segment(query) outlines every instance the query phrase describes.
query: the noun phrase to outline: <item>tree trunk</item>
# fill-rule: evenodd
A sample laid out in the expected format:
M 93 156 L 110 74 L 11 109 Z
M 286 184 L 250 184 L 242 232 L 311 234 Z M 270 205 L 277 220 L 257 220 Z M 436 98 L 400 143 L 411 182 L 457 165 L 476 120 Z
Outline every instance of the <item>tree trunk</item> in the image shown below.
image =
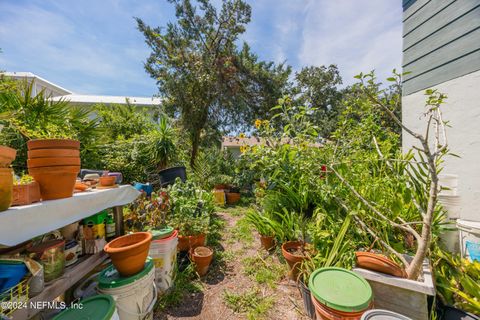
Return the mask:
M 196 130 L 192 133 L 191 142 L 191 149 L 190 166 L 193 170 L 194 169 L 195 161 L 198 154 L 198 152 L 200 141 L 200 130 Z

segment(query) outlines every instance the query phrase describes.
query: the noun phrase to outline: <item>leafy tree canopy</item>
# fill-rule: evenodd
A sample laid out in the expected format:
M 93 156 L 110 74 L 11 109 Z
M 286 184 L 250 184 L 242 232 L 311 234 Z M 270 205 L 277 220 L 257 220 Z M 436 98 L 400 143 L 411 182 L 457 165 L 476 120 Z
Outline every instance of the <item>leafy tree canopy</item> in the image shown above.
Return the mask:
M 179 120 L 182 126 L 188 134 L 191 145 L 190 163 L 193 165 L 205 132 L 212 128 L 217 131 L 250 125 L 255 118 L 266 114 L 270 108 L 281 95 L 291 71 L 284 64 L 276 65 L 271 62 L 261 62 L 245 43 L 239 48 L 239 37 L 244 33 L 251 18 L 251 8 L 244 0 L 227 0 L 222 2 L 221 8 L 217 9 L 209 0 L 198 0 L 193 3 L 189 0 L 169 0 L 175 7 L 177 20 L 166 24 L 163 28 L 157 27 L 153 28 L 145 24 L 141 19 L 137 18 L 138 28 L 143 33 L 152 52 L 145 64 L 146 71 L 157 80 L 160 95 L 164 98 L 164 105 L 168 113 Z

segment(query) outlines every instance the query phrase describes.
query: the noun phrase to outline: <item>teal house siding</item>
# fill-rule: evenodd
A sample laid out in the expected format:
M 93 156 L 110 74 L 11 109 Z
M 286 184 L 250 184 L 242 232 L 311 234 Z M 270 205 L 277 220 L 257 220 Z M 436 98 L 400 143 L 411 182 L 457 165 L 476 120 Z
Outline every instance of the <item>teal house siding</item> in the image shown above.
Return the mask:
M 480 70 L 480 0 L 403 0 L 403 72 L 411 72 L 404 77 L 403 88 L 403 94 L 407 95 L 436 85 L 461 76 Z

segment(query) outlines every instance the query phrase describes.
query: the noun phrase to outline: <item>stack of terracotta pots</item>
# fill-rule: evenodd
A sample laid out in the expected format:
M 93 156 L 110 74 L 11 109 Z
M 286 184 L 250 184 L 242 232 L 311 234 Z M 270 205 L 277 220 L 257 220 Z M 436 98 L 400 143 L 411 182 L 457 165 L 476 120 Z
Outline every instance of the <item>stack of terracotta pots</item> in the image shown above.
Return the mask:
M 75 140 L 63 139 L 47 139 L 43 140 L 31 140 L 27 142 L 28 150 L 28 158 L 27 162 L 28 166 L 29 174 L 39 183 L 42 200 L 50 200 L 71 197 L 73 194 L 76 178 L 80 170 L 80 142 Z

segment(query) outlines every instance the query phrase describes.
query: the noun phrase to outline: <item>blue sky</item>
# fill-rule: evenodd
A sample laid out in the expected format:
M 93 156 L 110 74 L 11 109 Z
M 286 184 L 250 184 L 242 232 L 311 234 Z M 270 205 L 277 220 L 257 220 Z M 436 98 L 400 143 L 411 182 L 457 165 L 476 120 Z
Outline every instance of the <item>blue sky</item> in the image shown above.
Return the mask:
M 144 72 L 143 63 L 149 54 L 149 50 L 132 17 L 140 17 L 150 25 L 162 26 L 174 18 L 173 6 L 163 0 L 0 0 L 0 48 L 4 51 L 0 55 L 0 70 L 15 71 L 30 71 L 76 93 L 112 95 L 151 96 L 157 92 L 155 81 Z M 401 0 L 247 0 L 252 6 L 252 21 L 243 37 L 262 60 L 285 61 L 297 70 L 306 65 L 338 64 L 345 84 L 352 84 L 354 74 L 375 69 L 381 78 L 387 77 L 393 68 L 399 69 L 401 62 Z

